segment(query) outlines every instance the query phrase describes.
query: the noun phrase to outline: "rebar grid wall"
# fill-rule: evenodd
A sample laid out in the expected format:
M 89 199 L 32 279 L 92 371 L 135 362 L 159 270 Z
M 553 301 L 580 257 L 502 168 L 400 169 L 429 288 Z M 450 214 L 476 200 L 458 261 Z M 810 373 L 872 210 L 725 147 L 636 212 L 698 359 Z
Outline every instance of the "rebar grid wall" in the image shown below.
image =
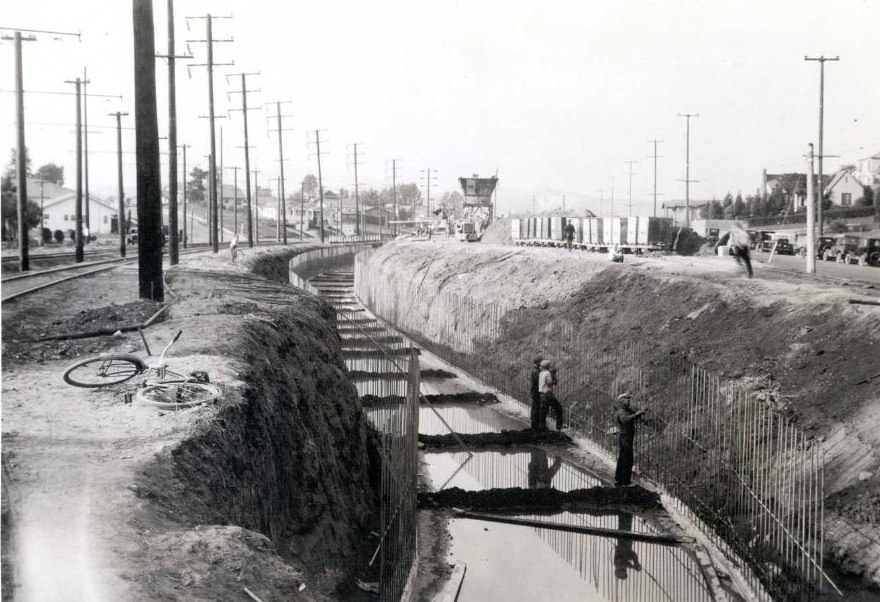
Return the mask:
M 616 436 L 609 435 L 616 396 L 624 390 L 632 391 L 637 405 L 651 407 L 651 413 L 642 421 L 636 445 L 636 471 L 669 493 L 681 511 L 697 524 L 721 551 L 748 561 L 744 577 L 756 592 L 764 588 L 776 600 L 804 600 L 829 581 L 822 570 L 824 457 L 820 446 L 750 392 L 682 358 L 671 357 L 663 363 L 651 362 L 638 341 L 616 349 L 607 348 L 570 323 L 547 320 L 545 313 L 532 308 L 514 308 L 502 302 L 480 303 L 461 295 L 422 288 L 420 282 L 384 281 L 370 272 L 367 253 L 355 257 L 355 294 L 372 312 L 403 331 L 421 345 L 527 406 L 531 361 L 536 352 L 555 360 L 561 380 L 558 393 L 573 429 L 614 455 L 617 450 Z M 544 349 L 525 349 L 517 342 L 524 333 L 543 334 Z
M 380 343 L 380 339 L 392 340 L 395 333 L 389 329 L 379 330 L 380 322 L 364 317 L 363 312 L 342 309 L 337 311 L 339 330 L 343 345 L 343 353 L 349 372 L 358 375 L 354 380 L 360 397 L 370 399 L 371 403 L 365 410 L 368 419 L 377 432 L 381 462 L 380 507 L 380 538 L 373 562 L 378 561 L 380 570 L 380 601 L 395 602 L 404 599 L 414 570 L 417 553 L 416 531 L 417 517 L 418 427 L 419 405 L 419 365 L 417 351 L 411 347 L 390 348 Z
M 361 245 L 352 247 L 330 247 L 313 250 L 292 258 L 289 265 L 290 280 L 293 285 L 326 298 L 336 307 L 337 322 L 336 326 L 346 364 L 360 398 L 368 398 L 371 402 L 364 412 L 377 434 L 378 452 L 381 459 L 379 543 L 369 565 L 378 564 L 381 602 L 397 602 L 408 598 L 417 567 L 417 475 L 418 469 L 419 365 L 417 352 L 398 334 L 377 320 L 366 315 L 361 308 L 349 307 L 346 299 L 350 284 L 314 281 L 308 280 L 330 270 L 351 265 L 354 253 L 365 248 Z

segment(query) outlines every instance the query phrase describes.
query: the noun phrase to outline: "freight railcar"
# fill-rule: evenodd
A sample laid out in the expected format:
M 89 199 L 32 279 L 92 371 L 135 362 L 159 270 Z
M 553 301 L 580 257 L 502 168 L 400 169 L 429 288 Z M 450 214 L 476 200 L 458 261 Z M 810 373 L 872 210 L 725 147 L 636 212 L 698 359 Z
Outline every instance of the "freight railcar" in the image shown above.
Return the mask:
M 514 243 L 518 245 L 543 246 L 564 246 L 564 226 L 571 222 L 575 227 L 576 233 L 573 246 L 580 249 L 602 252 L 606 252 L 615 246 L 625 253 L 637 253 L 667 250 L 671 248 L 675 234 L 671 218 L 643 216 L 632 216 L 628 217 L 596 217 L 586 218 L 564 217 L 512 218 L 511 231 Z

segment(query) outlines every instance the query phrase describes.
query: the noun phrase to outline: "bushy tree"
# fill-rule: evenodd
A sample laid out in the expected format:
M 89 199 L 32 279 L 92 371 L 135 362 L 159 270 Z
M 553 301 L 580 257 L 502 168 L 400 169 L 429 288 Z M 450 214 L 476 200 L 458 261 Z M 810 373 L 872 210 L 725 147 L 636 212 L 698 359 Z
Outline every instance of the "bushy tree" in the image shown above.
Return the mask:
M 196 202 L 204 202 L 206 193 L 206 188 L 205 183 L 208 177 L 208 172 L 195 165 L 190 174 L 190 178 L 186 185 L 187 196 L 188 200 Z
M 360 197 L 361 203 L 366 207 L 376 207 L 381 205 L 381 200 L 379 192 L 374 189 L 370 188 L 361 192 Z
M 721 203 L 717 199 L 713 199 L 709 204 L 709 219 L 722 219 L 724 216 L 724 210 Z
M 733 216 L 743 216 L 747 215 L 747 208 L 741 194 L 738 194 L 735 199 L 733 203 Z
M 64 181 L 64 168 L 53 163 L 49 163 L 42 166 L 36 171 L 35 176 L 47 182 L 52 182 L 59 186 L 63 185 Z
M 460 214 L 463 207 L 464 197 L 459 191 L 452 191 L 450 192 L 445 192 L 441 195 L 439 205 L 442 207 L 446 207 L 447 211 L 451 213 Z
M 64 232 L 60 229 L 54 230 L 53 237 L 56 243 L 62 243 L 64 239 Z
M 303 188 L 308 197 L 309 196 L 312 197 L 317 194 L 318 188 L 318 181 L 316 177 L 312 174 L 307 174 L 303 180 Z
M 14 148 L 11 154 L 11 159 L 0 180 L 0 211 L 3 224 L 2 239 L 7 240 L 14 239 L 18 230 L 18 193 L 16 179 L 16 166 L 17 154 Z M 41 221 L 41 209 L 34 201 L 27 201 L 25 208 L 25 225 L 27 229 L 35 228 Z M 26 160 L 26 171 L 29 176 L 29 160 Z

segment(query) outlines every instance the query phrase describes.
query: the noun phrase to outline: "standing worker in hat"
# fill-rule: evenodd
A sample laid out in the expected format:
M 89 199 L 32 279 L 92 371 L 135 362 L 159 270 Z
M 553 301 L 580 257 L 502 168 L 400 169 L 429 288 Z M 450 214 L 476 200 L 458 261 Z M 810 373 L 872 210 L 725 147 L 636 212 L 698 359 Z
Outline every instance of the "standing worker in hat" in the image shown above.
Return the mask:
M 531 400 L 530 417 L 531 426 L 532 430 L 540 430 L 539 416 L 540 416 L 541 399 L 539 389 L 540 365 L 543 360 L 543 356 L 537 355 L 533 360 L 533 366 L 530 375 L 530 396 Z
M 634 445 L 636 421 L 646 413 L 647 409 L 636 411 L 631 406 L 632 395 L 628 392 L 617 396 L 617 410 L 615 414 L 615 420 L 618 430 L 619 451 L 615 476 L 615 486 L 621 487 L 631 485 L 632 468 L 634 461 Z
M 539 377 L 539 389 L 541 401 L 540 410 L 540 414 L 538 420 L 538 430 L 546 430 L 546 419 L 550 408 L 552 407 L 556 422 L 557 430 L 562 430 L 564 425 L 563 414 L 563 409 L 555 394 L 555 388 L 558 383 L 556 375 L 556 369 L 552 362 L 548 360 L 544 360 L 540 363 L 541 371 Z

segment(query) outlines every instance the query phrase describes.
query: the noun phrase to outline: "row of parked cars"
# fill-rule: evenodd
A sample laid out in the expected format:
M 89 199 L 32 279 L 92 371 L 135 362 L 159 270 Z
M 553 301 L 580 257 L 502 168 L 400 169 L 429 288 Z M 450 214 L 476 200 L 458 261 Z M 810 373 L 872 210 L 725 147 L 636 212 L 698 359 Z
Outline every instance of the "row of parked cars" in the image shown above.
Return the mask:
M 880 267 L 880 237 L 867 237 L 854 233 L 847 233 L 830 236 L 822 236 L 817 238 L 815 247 L 817 258 L 827 261 L 835 261 L 839 263 L 865 265 Z M 792 241 L 789 233 L 762 231 L 749 231 L 752 241 L 752 248 L 757 251 L 782 254 L 806 256 L 806 243 L 802 236 Z
M 874 266 L 880 268 L 880 238 L 863 237 L 856 234 L 842 234 L 832 237 L 820 237 L 817 241 L 817 256 L 826 261 L 835 261 L 842 263 Z M 803 255 L 806 252 L 804 248 Z

